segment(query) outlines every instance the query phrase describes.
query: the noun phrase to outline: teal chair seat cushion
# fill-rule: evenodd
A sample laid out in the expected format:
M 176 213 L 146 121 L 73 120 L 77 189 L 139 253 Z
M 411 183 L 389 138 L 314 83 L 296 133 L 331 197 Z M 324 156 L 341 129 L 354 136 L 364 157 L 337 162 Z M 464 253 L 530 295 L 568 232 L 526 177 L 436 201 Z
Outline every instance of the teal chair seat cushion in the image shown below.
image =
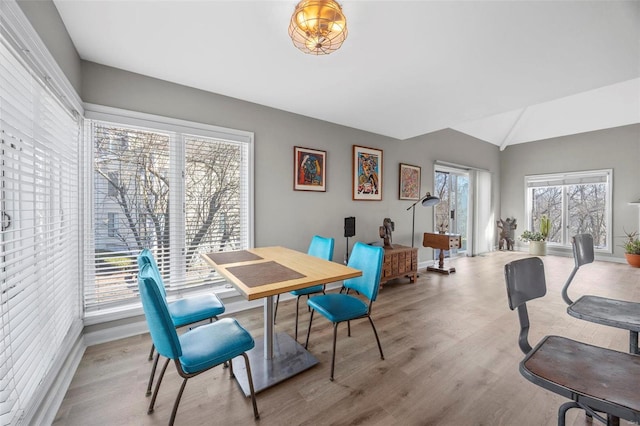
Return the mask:
M 205 294 L 176 300 L 168 303 L 168 309 L 171 317 L 174 323 L 175 327 L 179 327 L 211 318 L 222 314 L 225 310 L 224 305 L 216 295 L 212 294 Z
M 254 341 L 251 335 L 233 318 L 224 318 L 212 323 L 196 328 L 178 337 L 183 351 L 179 359 L 183 369 L 187 373 L 196 373 L 238 356 L 254 347 Z
M 335 323 L 357 318 L 367 315 L 368 309 L 368 305 L 356 297 L 344 294 L 328 294 L 311 297 L 307 302 L 308 305 L 324 316 L 330 321 Z
M 292 295 L 299 296 L 323 292 L 325 286 L 321 285 L 317 285 L 319 286 L 314 286 L 296 290 L 294 290 L 290 292 Z

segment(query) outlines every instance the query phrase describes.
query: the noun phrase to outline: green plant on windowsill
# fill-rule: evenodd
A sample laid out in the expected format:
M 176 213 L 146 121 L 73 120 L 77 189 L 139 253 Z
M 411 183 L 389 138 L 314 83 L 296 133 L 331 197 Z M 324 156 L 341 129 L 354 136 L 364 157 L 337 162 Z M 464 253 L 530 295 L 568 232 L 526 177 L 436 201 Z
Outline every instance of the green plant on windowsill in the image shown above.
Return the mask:
M 525 242 L 536 241 L 546 241 L 549 235 L 551 227 L 551 222 L 547 215 L 542 215 L 540 219 L 540 231 L 536 232 L 526 230 L 520 235 L 520 240 Z
M 545 241 L 545 237 L 539 232 L 534 232 L 527 230 L 526 230 L 519 236 L 520 240 L 524 242 L 537 241 Z
M 629 232 L 625 232 L 627 240 L 623 246 L 626 254 L 640 255 L 640 240 L 638 237 L 638 231 Z

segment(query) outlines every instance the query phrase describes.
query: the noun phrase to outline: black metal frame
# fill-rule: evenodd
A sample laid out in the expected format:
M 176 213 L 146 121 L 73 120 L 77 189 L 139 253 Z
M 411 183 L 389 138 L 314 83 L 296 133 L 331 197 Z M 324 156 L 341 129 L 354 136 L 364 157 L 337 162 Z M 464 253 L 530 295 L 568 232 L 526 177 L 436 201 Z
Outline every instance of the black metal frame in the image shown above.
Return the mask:
M 173 426 L 180 401 L 188 379 L 194 377 L 223 363 L 217 364 L 195 373 L 185 373 L 178 358 L 174 360 L 178 374 L 184 379 L 182 383 L 174 404 L 169 423 L 169 426 Z M 249 385 L 251 394 L 253 409 L 255 418 L 259 420 L 259 415 L 255 395 L 250 365 L 248 357 L 245 353 L 240 354 L 244 357 Z M 167 358 L 164 364 L 154 390 L 148 409 L 147 414 L 152 414 L 154 411 L 154 406 L 163 377 L 166 370 L 171 359 Z M 230 373 L 230 379 L 234 378 L 232 359 L 224 361 L 225 366 L 228 361 Z
M 384 360 L 383 352 L 376 328 L 370 314 L 373 302 L 369 301 L 367 314 L 362 316 L 353 318 L 346 320 L 348 329 L 348 337 L 351 337 L 350 322 L 353 320 L 368 318 L 373 330 L 382 360 Z M 336 351 L 337 331 L 338 324 L 346 321 L 341 321 L 339 322 L 333 322 L 333 344 L 331 368 L 330 379 L 332 382 L 334 379 L 335 355 Z M 315 309 L 312 309 L 310 317 L 308 330 L 305 345 L 306 350 L 308 346 L 311 329 Z M 344 287 L 340 291 L 341 294 Z
M 527 258 L 505 265 L 505 276 L 510 309 L 517 310 L 520 324 L 519 347 L 526 356 L 520 363 L 519 370 L 523 377 L 535 384 L 572 400 L 560 406 L 558 412 L 558 426 L 564 426 L 566 412 L 572 408 L 580 408 L 585 410 L 587 416 L 592 417 L 610 426 L 618 426 L 620 417 L 635 422 L 640 421 L 640 408 L 623 406 L 592 394 L 587 390 L 580 391 L 568 387 L 558 382 L 555 377 L 549 377 L 531 370 L 526 366 L 527 362 L 543 348 L 550 338 L 564 342 L 573 349 L 593 345 L 588 345 L 566 338 L 554 336 L 545 336 L 533 349 L 528 341 L 528 333 L 530 325 L 526 302 L 533 299 L 540 297 L 546 293 L 546 285 L 544 281 L 544 269 L 540 258 Z M 631 355 L 593 346 L 599 356 L 605 353 L 613 353 L 621 355 L 617 362 L 622 361 L 627 365 L 634 365 L 638 363 L 638 359 L 635 355 Z M 578 360 L 583 362 L 587 370 L 608 367 L 601 364 L 588 366 L 595 363 L 590 359 L 584 357 Z M 613 390 L 618 389 L 619 384 L 613 377 L 609 383 L 602 383 L 602 387 Z M 514 265 L 521 262 L 525 263 L 518 275 Z M 606 413 L 606 419 L 602 416 L 597 413 Z M 542 276 L 536 276 L 536 272 Z
M 306 295 L 296 295 L 296 307 L 295 330 L 295 341 L 297 342 L 298 329 L 299 313 L 299 301 L 301 297 Z M 274 325 L 276 319 L 278 308 L 279 302 L 279 298 L 280 294 L 277 294 L 276 301 L 274 309 Z M 311 295 L 320 293 L 325 294 L 325 286 L 323 286 L 323 290 L 321 291 L 306 294 L 308 300 Z
M 562 298 L 568 306 L 567 310 L 568 314 L 576 318 L 629 331 L 629 352 L 640 356 L 640 349 L 638 345 L 638 334 L 640 330 L 640 303 L 606 298 L 598 296 L 587 295 L 580 297 L 575 303 L 568 295 L 568 289 L 579 268 L 583 265 L 594 262 L 593 241 L 591 234 L 579 234 L 571 238 L 575 265 L 562 290 Z M 606 306 L 611 309 L 617 309 L 618 313 L 625 312 L 625 321 L 620 321 L 620 316 L 607 315 L 603 309 L 597 309 L 598 314 L 594 314 L 596 305 L 601 307 Z M 582 243 L 585 239 L 592 245 L 588 248 Z
M 152 342 L 151 349 L 149 354 L 148 361 L 154 360 L 153 364 L 149 379 L 147 388 L 145 396 L 150 396 L 152 393 L 151 389 L 152 389 L 154 379 L 157 366 L 159 359 L 159 355 L 157 352 L 155 358 L 153 357 L 155 350 L 155 346 Z M 214 316 L 209 319 L 209 323 L 213 323 L 213 319 L 218 320 L 218 316 Z M 161 380 L 165 371 L 163 370 L 159 378 Z M 195 323 L 191 323 L 189 324 L 185 324 L 184 326 L 190 325 Z M 227 366 L 225 361 L 225 368 Z

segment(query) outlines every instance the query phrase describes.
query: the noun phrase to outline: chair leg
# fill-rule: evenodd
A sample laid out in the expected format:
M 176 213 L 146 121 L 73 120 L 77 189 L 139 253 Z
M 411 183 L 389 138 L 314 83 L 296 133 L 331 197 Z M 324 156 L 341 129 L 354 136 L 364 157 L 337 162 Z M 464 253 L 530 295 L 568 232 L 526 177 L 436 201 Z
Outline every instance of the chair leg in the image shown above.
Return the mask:
M 247 374 L 250 390 L 251 395 L 254 414 L 255 419 L 259 419 L 259 415 L 256 401 L 254 388 L 251 371 L 250 364 L 248 357 L 245 352 L 241 355 L 243 355 L 245 362 Z
M 297 342 L 298 327 L 299 313 L 299 304 L 300 296 L 297 296 L 296 301 L 296 309 L 295 328 L 295 341 Z
M 152 387 L 155 374 L 156 371 L 159 358 L 159 353 L 157 353 L 154 360 L 148 383 L 147 390 L 145 396 L 150 396 L 151 394 Z
M 228 363 L 229 365 L 230 375 L 230 379 L 236 378 L 235 377 L 235 375 L 233 369 L 232 359 L 229 359 Z
M 581 406 L 577 403 L 573 401 L 571 401 L 563 404 L 559 407 L 558 414 L 558 420 L 557 422 L 558 426 L 565 426 L 566 419 L 565 421 L 565 419 L 567 411 L 572 408 L 581 408 Z
M 278 311 L 279 298 L 280 294 L 277 294 L 275 305 L 274 312 L 274 324 L 276 323 L 277 309 Z
M 374 333 L 377 343 L 380 353 L 382 359 L 384 360 L 384 356 L 383 353 L 377 332 L 377 331 L 373 322 L 372 318 L 369 316 L 367 316 L 373 329 Z
M 350 325 L 350 321 L 347 321 L 348 329 L 348 337 L 351 337 Z
M 306 340 L 305 345 L 305 349 L 307 349 L 309 340 L 312 323 L 313 317 L 315 310 L 312 310 L 311 313 L 309 323 L 308 331 Z
M 170 360 L 168 357 L 166 361 L 164 364 L 154 390 L 153 395 L 151 399 L 150 404 L 148 408 L 147 414 L 149 414 L 153 413 L 154 409 L 155 402 L 158 394 L 159 388 Z
M 337 331 L 338 323 L 334 323 L 333 344 L 332 361 L 331 366 L 330 381 L 334 381 L 334 375 L 335 357 L 336 349 Z
M 169 423 L 169 426 L 173 426 L 174 424 L 175 419 L 180 400 L 182 395 L 188 379 L 184 378 L 178 394 L 176 398 Z
M 153 343 L 152 343 L 150 352 L 148 357 L 148 361 L 151 361 L 153 359 L 154 351 L 155 347 Z

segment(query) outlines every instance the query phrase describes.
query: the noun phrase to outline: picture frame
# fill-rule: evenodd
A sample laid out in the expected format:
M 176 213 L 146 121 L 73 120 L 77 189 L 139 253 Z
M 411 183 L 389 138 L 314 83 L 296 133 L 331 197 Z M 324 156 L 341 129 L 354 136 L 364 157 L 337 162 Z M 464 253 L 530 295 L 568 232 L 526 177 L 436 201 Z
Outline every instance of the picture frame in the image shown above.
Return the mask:
M 383 177 L 383 150 L 354 145 L 353 148 L 352 174 L 352 194 L 353 200 L 376 201 L 382 200 Z
M 297 191 L 311 191 L 326 192 L 326 177 L 327 155 L 326 151 L 316 149 L 294 146 L 294 185 L 293 189 Z
M 419 200 L 421 192 L 421 167 L 402 163 L 399 164 L 399 200 Z

